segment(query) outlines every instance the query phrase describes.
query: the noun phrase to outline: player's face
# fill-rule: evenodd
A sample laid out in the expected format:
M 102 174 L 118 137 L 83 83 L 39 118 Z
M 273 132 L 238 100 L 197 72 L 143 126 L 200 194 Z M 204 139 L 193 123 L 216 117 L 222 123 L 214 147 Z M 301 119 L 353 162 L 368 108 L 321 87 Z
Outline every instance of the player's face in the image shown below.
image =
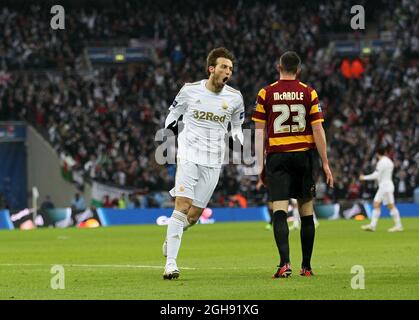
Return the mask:
M 217 63 L 212 74 L 213 76 L 213 82 L 216 87 L 221 88 L 225 85 L 232 75 L 233 71 L 233 66 L 232 61 L 226 58 L 217 58 Z

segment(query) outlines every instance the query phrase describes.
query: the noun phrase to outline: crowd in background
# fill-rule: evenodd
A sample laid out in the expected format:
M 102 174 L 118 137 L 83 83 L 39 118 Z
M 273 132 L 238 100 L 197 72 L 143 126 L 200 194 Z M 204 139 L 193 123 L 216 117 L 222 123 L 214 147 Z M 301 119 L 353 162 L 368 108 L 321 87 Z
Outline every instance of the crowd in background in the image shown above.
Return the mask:
M 327 33 L 354 33 L 350 26 L 350 3 L 346 1 L 324 1 L 309 3 L 286 1 L 282 5 L 276 2 L 233 1 L 221 3 L 203 0 L 197 4 L 193 1 L 146 1 L 140 5 L 130 0 L 120 5 L 113 1 L 66 10 L 66 30 L 52 31 L 49 25 L 51 14 L 44 7 L 27 5 L 23 8 L 5 7 L 0 12 L 0 30 L 4 30 L 0 45 L 0 120 L 24 119 L 35 125 L 45 136 L 58 153 L 74 160 L 73 172 L 79 185 L 93 180 L 120 187 L 131 187 L 151 206 L 160 206 L 161 195 L 173 186 L 176 167 L 172 165 L 160 166 L 154 158 L 156 146 L 155 133 L 163 127 L 168 107 L 183 84 L 205 78 L 205 59 L 210 49 L 222 45 L 233 51 L 237 59 L 231 85 L 243 93 L 246 109 L 245 129 L 253 127 L 250 117 L 258 90 L 277 79 L 275 64 L 279 55 L 286 50 L 296 50 L 303 60 L 301 80 L 317 90 L 326 121 L 325 126 L 329 142 L 329 157 L 337 186 L 332 190 L 327 188 L 320 173 L 317 185 L 318 198 L 325 200 L 370 198 L 375 190 L 374 183 L 360 183 L 358 176 L 374 171 L 373 155 L 378 145 L 387 145 L 396 166 L 394 175 L 397 196 L 410 197 L 418 183 L 418 163 L 419 119 L 414 116 L 418 111 L 419 67 L 410 62 L 419 58 L 419 26 L 418 8 L 413 1 L 392 2 L 388 0 L 364 2 L 366 12 L 377 31 L 377 37 L 384 32 L 395 41 L 393 50 L 361 57 L 365 69 L 360 79 L 348 79 L 340 73 L 341 58 L 328 47 Z M 156 63 L 132 65 L 95 66 L 90 73 L 81 72 L 81 57 L 84 46 L 119 42 L 130 38 L 164 40 L 164 47 L 157 50 Z M 267 196 L 255 190 L 257 176 L 245 176 L 243 165 L 228 165 L 223 168 L 219 183 L 210 205 L 251 205 L 264 202 Z M 134 197 L 132 203 L 141 205 Z

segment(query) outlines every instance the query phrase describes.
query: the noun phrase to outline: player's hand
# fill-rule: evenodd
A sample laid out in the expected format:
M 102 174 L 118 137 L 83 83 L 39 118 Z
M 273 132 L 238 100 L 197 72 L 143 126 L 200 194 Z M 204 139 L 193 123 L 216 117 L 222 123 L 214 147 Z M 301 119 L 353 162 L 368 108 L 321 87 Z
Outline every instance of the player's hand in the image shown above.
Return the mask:
M 263 185 L 264 187 L 264 184 L 261 178 L 260 179 L 260 175 L 257 183 L 256 186 L 256 191 L 259 191 L 262 187 Z
M 360 175 L 359 178 L 360 181 L 364 181 L 364 177 L 366 177 L 364 175 Z
M 170 129 L 176 137 L 177 134 L 178 136 L 178 121 L 174 120 L 176 121 L 174 121 L 167 126 L 167 129 Z
M 326 178 L 326 184 L 332 188 L 334 187 L 334 181 L 332 173 L 328 164 L 323 164 L 323 168 Z
M 266 177 L 266 173 L 265 166 L 264 166 L 261 173 L 259 174 L 259 178 L 256 186 L 256 190 L 259 191 L 259 189 L 263 186 L 267 187 Z

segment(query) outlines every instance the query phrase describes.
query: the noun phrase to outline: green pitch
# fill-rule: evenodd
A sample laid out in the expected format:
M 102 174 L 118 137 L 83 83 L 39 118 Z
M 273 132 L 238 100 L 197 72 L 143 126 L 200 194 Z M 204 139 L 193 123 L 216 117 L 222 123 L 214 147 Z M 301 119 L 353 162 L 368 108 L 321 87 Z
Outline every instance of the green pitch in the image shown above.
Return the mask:
M 166 281 L 162 280 L 164 261 L 161 248 L 167 227 L 151 226 L 130 226 L 93 229 L 44 229 L 28 231 L 0 231 L 0 299 L 221 299 L 419 299 L 419 218 L 403 219 L 405 232 L 389 234 L 386 230 L 393 222 L 389 219 L 379 220 L 378 231 L 371 233 L 360 230 L 361 221 L 322 221 L 317 231 L 312 264 L 316 277 L 304 278 L 298 275 L 301 258 L 299 232 L 290 232 L 291 257 L 294 273 L 289 279 L 271 279 L 278 261 L 278 255 L 272 232 L 264 229 L 265 223 L 220 223 L 213 225 L 198 225 L 185 233 L 178 262 L 182 275 L 178 280 Z M 365 289 L 351 289 L 351 279 L 357 274 L 351 274 L 351 268 L 355 265 L 362 265 L 365 271 Z M 51 279 L 57 275 L 51 272 L 52 265 L 63 265 L 65 289 L 52 290 Z

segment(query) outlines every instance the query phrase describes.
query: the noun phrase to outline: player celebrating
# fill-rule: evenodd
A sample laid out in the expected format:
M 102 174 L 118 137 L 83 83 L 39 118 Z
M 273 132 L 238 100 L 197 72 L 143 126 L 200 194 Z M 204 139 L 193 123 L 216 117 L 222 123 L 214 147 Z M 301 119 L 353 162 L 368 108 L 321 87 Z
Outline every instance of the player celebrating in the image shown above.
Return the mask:
M 264 142 L 266 141 L 266 177 L 270 198 L 273 202 L 273 226 L 275 238 L 281 260 L 274 278 L 290 276 L 292 272 L 289 255 L 289 230 L 287 222 L 287 212 L 290 198 L 297 198 L 301 220 L 301 229 L 300 233 L 303 259 L 300 272 L 301 276 L 312 276 L 311 263 L 311 258 L 314 241 L 315 229 L 313 218 L 313 198 L 315 190 L 315 185 L 313 177 L 314 149 L 317 148 L 321 158 L 327 184 L 333 188 L 333 177 L 328 162 L 325 133 L 322 126 L 323 118 L 316 91 L 310 87 L 300 82 L 296 78 L 300 71 L 301 58 L 294 52 L 286 52 L 281 56 L 277 67 L 280 74 L 280 80 L 267 86 L 259 91 L 255 108 L 252 118 L 256 123 L 256 129 L 261 130 L 264 134 L 257 134 L 256 151 L 258 158 L 258 164 L 264 164 Z M 267 141 L 265 137 L 265 130 L 267 134 Z
M 186 83 L 180 91 L 169 109 L 170 111 L 165 122 L 165 127 L 171 129 L 176 128 L 178 120 L 183 115 L 184 128 L 178 136 L 177 168 L 175 186 L 169 193 L 175 198 L 175 207 L 168 224 L 166 240 L 163 245 L 163 253 L 167 258 L 163 278 L 168 279 L 178 278 L 180 273 L 176 261 L 181 242 L 183 231 L 197 222 L 208 203 L 218 182 L 221 168 L 225 153 L 225 136 L 228 131 L 228 124 L 231 123 L 233 139 L 243 144 L 243 133 L 241 128 L 244 118 L 244 105 L 241 93 L 226 84 L 232 75 L 234 59 L 233 55 L 226 48 L 215 48 L 208 54 L 206 67 L 209 78 L 193 83 Z
M 391 159 L 385 155 L 385 147 L 380 147 L 377 151 L 378 162 L 377 163 L 375 172 L 368 175 L 360 175 L 360 181 L 369 180 L 378 180 L 378 189 L 373 202 L 373 207 L 374 207 L 370 224 L 364 225 L 361 228 L 366 231 L 375 231 L 378 220 L 380 216 L 380 208 L 381 202 L 388 207 L 395 224 L 392 228 L 388 229 L 389 232 L 394 232 L 403 231 L 403 229 L 400 218 L 400 213 L 395 205 L 394 194 L 394 185 L 392 180 L 392 176 L 394 165 Z

